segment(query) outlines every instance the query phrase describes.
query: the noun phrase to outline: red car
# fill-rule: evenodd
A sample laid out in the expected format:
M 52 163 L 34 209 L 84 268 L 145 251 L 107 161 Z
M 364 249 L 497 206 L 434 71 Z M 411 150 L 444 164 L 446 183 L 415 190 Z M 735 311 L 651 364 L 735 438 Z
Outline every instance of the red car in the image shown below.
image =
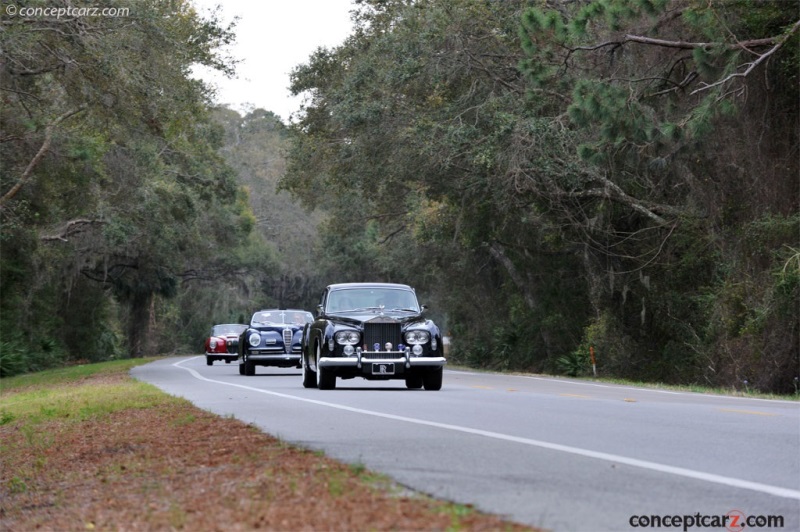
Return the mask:
M 238 358 L 238 349 L 239 337 L 243 331 L 247 328 L 247 325 L 239 324 L 219 324 L 212 327 L 210 335 L 205 341 L 205 353 L 207 366 L 213 365 L 214 360 L 224 360 L 227 364 Z

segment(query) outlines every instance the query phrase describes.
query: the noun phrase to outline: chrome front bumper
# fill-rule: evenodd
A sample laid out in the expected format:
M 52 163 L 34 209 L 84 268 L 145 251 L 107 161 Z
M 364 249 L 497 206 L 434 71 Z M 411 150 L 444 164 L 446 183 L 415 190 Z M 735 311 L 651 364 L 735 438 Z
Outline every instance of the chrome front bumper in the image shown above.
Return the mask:
M 345 357 L 321 357 L 319 361 L 319 367 L 324 368 L 354 368 L 361 369 L 364 364 L 388 364 L 392 363 L 400 365 L 408 369 L 416 367 L 442 367 L 447 364 L 445 357 L 422 357 L 412 356 L 409 349 L 402 351 L 383 352 L 363 351 L 358 347 L 354 355 Z
M 277 354 L 265 353 L 256 353 L 247 353 L 247 359 L 249 360 L 263 362 L 274 361 L 276 362 L 291 361 L 300 363 L 300 353 L 295 353 L 288 354 L 284 353 Z
M 205 355 L 206 357 L 210 357 L 222 359 L 226 359 L 235 360 L 239 357 L 237 353 L 214 353 L 206 352 Z

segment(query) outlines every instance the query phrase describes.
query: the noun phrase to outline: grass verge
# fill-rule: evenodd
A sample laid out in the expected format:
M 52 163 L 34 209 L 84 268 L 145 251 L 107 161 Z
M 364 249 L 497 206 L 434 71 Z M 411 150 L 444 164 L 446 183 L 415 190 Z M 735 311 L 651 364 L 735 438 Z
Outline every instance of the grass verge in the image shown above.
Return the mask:
M 475 368 L 452 364 L 448 364 L 447 369 L 480 373 L 512 375 L 527 377 L 539 377 L 552 379 L 569 380 L 597 383 L 610 384 L 640 388 L 656 389 L 692 393 L 746 398 L 791 401 L 800 401 L 800 384 L 798 384 L 798 390 L 792 394 L 781 395 L 764 393 L 753 390 L 738 390 L 730 388 L 724 388 L 705 386 L 697 384 L 689 384 L 683 385 L 629 380 L 620 378 L 610 377 L 575 376 L 527 373 L 515 370 L 503 370 L 483 368 Z
M 128 376 L 129 368 L 149 361 L 140 359 L 85 365 L 0 380 L 0 530 L 253 530 L 533 530 L 471 508 L 400 492 L 388 479 L 359 465 L 344 465 L 317 453 L 293 447 L 233 418 L 216 416 Z

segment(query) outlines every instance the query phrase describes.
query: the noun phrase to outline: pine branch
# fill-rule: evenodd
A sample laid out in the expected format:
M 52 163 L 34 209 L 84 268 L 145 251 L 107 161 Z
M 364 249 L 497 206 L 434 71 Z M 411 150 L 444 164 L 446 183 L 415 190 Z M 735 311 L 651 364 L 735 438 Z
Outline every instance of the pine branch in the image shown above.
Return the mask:
M 752 71 L 781 48 L 790 37 L 800 29 L 800 20 L 798 20 L 787 33 L 782 36 L 775 44 L 772 48 L 747 65 L 747 69 L 743 72 L 737 72 L 729 75 L 725 78 L 711 84 L 706 84 L 690 93 L 693 95 L 699 92 L 718 86 L 727 82 L 734 78 L 739 77 L 743 78 L 748 76 Z
M 692 49 L 714 47 L 722 47 L 729 50 L 747 49 L 764 46 L 772 45 L 779 41 L 782 44 L 788 36 L 796 30 L 797 22 L 790 33 L 781 37 L 772 37 L 731 43 L 707 42 L 671 41 L 629 34 L 620 40 L 608 41 L 591 46 L 584 46 L 569 48 L 570 52 L 581 51 L 593 51 L 610 46 L 616 48 L 623 46 L 628 43 L 632 42 L 647 45 L 681 49 Z
M 775 43 L 778 38 L 774 37 L 731 43 L 696 42 L 678 41 L 669 41 L 665 40 L 633 35 L 626 35 L 624 39 L 618 43 L 621 45 L 630 42 L 664 47 L 684 49 L 691 49 L 713 47 L 722 47 L 726 49 L 733 50 L 745 48 L 746 49 L 754 47 L 767 46 Z

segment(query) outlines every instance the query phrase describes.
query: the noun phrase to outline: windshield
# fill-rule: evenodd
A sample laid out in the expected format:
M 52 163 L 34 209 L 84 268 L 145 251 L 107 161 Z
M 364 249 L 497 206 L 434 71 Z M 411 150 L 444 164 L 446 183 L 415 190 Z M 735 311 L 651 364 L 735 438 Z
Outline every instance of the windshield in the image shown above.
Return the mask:
M 266 325 L 281 325 L 285 324 L 294 325 L 301 325 L 313 322 L 313 315 L 309 312 L 297 310 L 279 310 L 265 310 L 255 313 L 251 321 L 251 326 Z
M 246 325 L 234 324 L 224 324 L 222 325 L 216 325 L 212 327 L 211 336 L 215 336 L 238 335 L 246 329 Z
M 333 291 L 329 294 L 325 310 L 332 313 L 359 310 L 389 310 L 415 312 L 419 312 L 419 307 L 414 292 L 406 289 L 382 288 L 350 288 Z

